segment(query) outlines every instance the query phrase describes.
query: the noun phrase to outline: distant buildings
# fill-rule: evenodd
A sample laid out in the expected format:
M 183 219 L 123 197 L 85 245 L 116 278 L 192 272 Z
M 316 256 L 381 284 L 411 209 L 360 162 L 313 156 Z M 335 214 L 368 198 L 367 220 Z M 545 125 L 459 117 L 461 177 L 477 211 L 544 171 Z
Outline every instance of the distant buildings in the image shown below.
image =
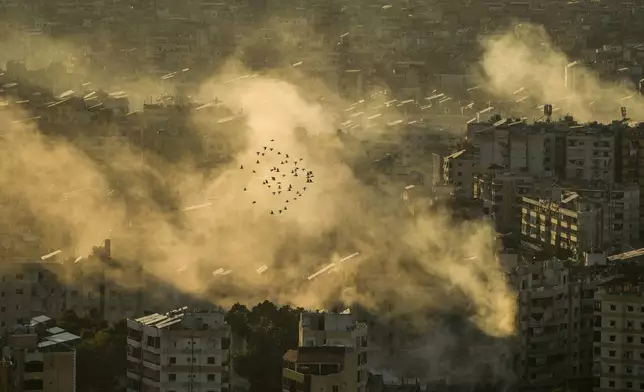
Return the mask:
M 138 318 L 127 320 L 128 331 L 127 344 L 127 391 L 132 392 L 144 390 L 155 391 L 172 391 L 193 390 L 229 392 L 232 368 L 231 361 L 231 329 L 224 321 L 224 313 L 217 311 L 207 311 L 191 310 L 184 307 L 164 314 L 152 314 Z

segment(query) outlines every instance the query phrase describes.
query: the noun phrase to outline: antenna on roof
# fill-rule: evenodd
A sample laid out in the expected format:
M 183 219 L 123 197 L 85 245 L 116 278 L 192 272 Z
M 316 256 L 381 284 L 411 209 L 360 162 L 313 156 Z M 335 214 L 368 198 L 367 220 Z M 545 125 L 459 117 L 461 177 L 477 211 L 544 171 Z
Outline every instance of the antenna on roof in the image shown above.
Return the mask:
M 550 104 L 545 104 L 544 107 L 544 116 L 546 120 L 546 122 L 550 122 L 551 121 L 552 113 L 552 105 Z

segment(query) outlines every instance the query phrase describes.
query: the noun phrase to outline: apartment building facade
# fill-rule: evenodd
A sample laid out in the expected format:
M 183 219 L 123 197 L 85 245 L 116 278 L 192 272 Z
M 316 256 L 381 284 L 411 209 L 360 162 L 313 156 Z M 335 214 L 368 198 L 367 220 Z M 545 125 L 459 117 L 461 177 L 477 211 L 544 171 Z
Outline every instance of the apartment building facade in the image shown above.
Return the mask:
M 609 391 L 644 390 L 644 296 L 642 296 L 644 284 L 641 280 L 641 271 L 633 274 L 618 276 L 600 285 L 595 295 L 594 358 L 595 356 L 594 372 L 595 378 L 594 392 Z
M 443 161 L 443 185 L 453 188 L 454 195 L 469 198 L 473 197 L 473 184 L 472 180 L 474 173 L 477 173 L 479 158 L 470 151 L 465 150 L 461 150 L 445 157 Z
M 490 170 L 486 173 L 478 173 L 473 176 L 473 197 L 482 201 L 482 207 L 484 212 L 495 224 L 497 231 L 504 232 L 518 232 L 521 213 L 521 204 L 523 196 L 548 190 L 552 185 L 552 180 L 545 178 L 538 178 L 525 174 L 516 174 L 502 170 L 494 171 Z
M 356 392 L 365 392 L 368 375 L 367 366 L 370 350 L 367 324 L 362 322 L 357 321 L 356 317 L 349 309 L 341 313 L 318 313 L 306 312 L 301 314 L 298 329 L 299 333 L 298 342 L 299 347 L 320 347 L 324 346 L 333 347 L 349 347 L 353 349 L 350 355 L 356 355 L 356 371 L 359 373 Z
M 600 125 L 596 127 L 582 126 L 570 131 L 566 136 L 566 178 L 590 181 L 600 179 L 607 182 L 616 182 L 617 155 L 618 147 L 618 139 L 616 131 Z
M 551 391 L 559 387 L 567 387 L 572 389 L 587 390 L 592 385 L 593 375 L 593 340 L 594 292 L 600 281 L 591 268 L 566 266 L 563 261 L 554 258 L 545 261 L 525 263 L 518 268 L 515 279 L 518 296 L 517 322 L 519 343 L 515 360 L 515 369 L 522 389 L 538 391 Z
M 601 219 L 602 213 L 600 205 L 582 198 L 577 194 L 562 196 L 561 200 L 525 197 L 522 198 L 521 233 L 528 241 L 539 243 L 546 248 L 557 250 L 565 250 L 577 255 L 600 248 L 603 241 L 601 227 Z
M 3 384 L 8 386 L 15 391 L 35 391 L 54 392 L 65 391 L 76 392 L 76 351 L 74 346 L 81 338 L 53 325 L 49 317 L 42 315 L 30 320 L 28 324 L 14 327 L 11 332 L 6 335 L 6 346 L 3 347 L 2 354 L 6 361 L 11 361 L 12 367 L 5 369 Z
M 358 369 L 357 361 L 358 357 L 352 347 L 342 346 L 320 346 L 316 347 L 300 347 L 294 350 L 288 350 L 284 356 L 283 381 L 282 391 L 287 392 L 350 392 L 361 391 L 359 384 L 363 383 L 362 374 Z
M 185 307 L 162 314 L 155 313 L 143 317 L 127 320 L 128 331 L 127 344 L 127 392 L 210 391 L 229 392 L 231 375 L 231 330 L 224 320 L 224 313 L 220 311 L 208 311 L 190 310 Z

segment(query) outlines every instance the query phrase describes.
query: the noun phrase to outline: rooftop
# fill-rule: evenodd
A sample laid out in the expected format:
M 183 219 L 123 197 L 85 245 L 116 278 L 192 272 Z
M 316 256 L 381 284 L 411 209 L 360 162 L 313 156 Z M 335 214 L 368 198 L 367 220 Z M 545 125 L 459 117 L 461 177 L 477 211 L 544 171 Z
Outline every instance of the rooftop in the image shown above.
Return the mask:
M 321 346 L 319 347 L 300 347 L 294 350 L 292 349 L 287 351 L 283 358 L 287 361 L 300 364 L 309 363 L 343 363 L 346 353 L 351 351 L 351 348 L 342 346 Z
M 146 326 L 155 327 L 159 329 L 165 328 L 175 324 L 181 323 L 181 322 L 186 314 L 188 309 L 186 306 L 170 311 L 164 314 L 155 313 L 148 315 L 135 319 L 135 321 L 141 324 Z

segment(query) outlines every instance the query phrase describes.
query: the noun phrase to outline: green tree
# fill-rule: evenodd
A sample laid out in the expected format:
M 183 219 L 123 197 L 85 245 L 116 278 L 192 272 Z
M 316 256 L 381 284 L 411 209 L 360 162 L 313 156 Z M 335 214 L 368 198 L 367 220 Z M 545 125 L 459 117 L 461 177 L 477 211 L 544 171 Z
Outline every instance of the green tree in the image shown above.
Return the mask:
M 114 325 L 110 326 L 99 318 L 90 316 L 80 318 L 74 311 L 67 311 L 58 322 L 59 327 L 82 337 L 76 346 L 77 358 L 77 390 L 82 391 L 110 392 L 122 389 L 119 381 L 126 373 L 126 344 L 127 328 L 125 320 Z M 94 316 L 96 312 L 89 312 Z
M 227 321 L 235 335 L 244 339 L 247 344 L 247 351 L 234 357 L 233 362 L 236 373 L 250 381 L 250 392 L 277 392 L 282 390 L 281 376 L 282 368 L 282 357 L 287 350 L 297 347 L 299 315 L 303 309 L 294 309 L 288 306 L 278 307 L 267 300 L 250 309 L 240 304 L 235 304 L 227 314 Z

